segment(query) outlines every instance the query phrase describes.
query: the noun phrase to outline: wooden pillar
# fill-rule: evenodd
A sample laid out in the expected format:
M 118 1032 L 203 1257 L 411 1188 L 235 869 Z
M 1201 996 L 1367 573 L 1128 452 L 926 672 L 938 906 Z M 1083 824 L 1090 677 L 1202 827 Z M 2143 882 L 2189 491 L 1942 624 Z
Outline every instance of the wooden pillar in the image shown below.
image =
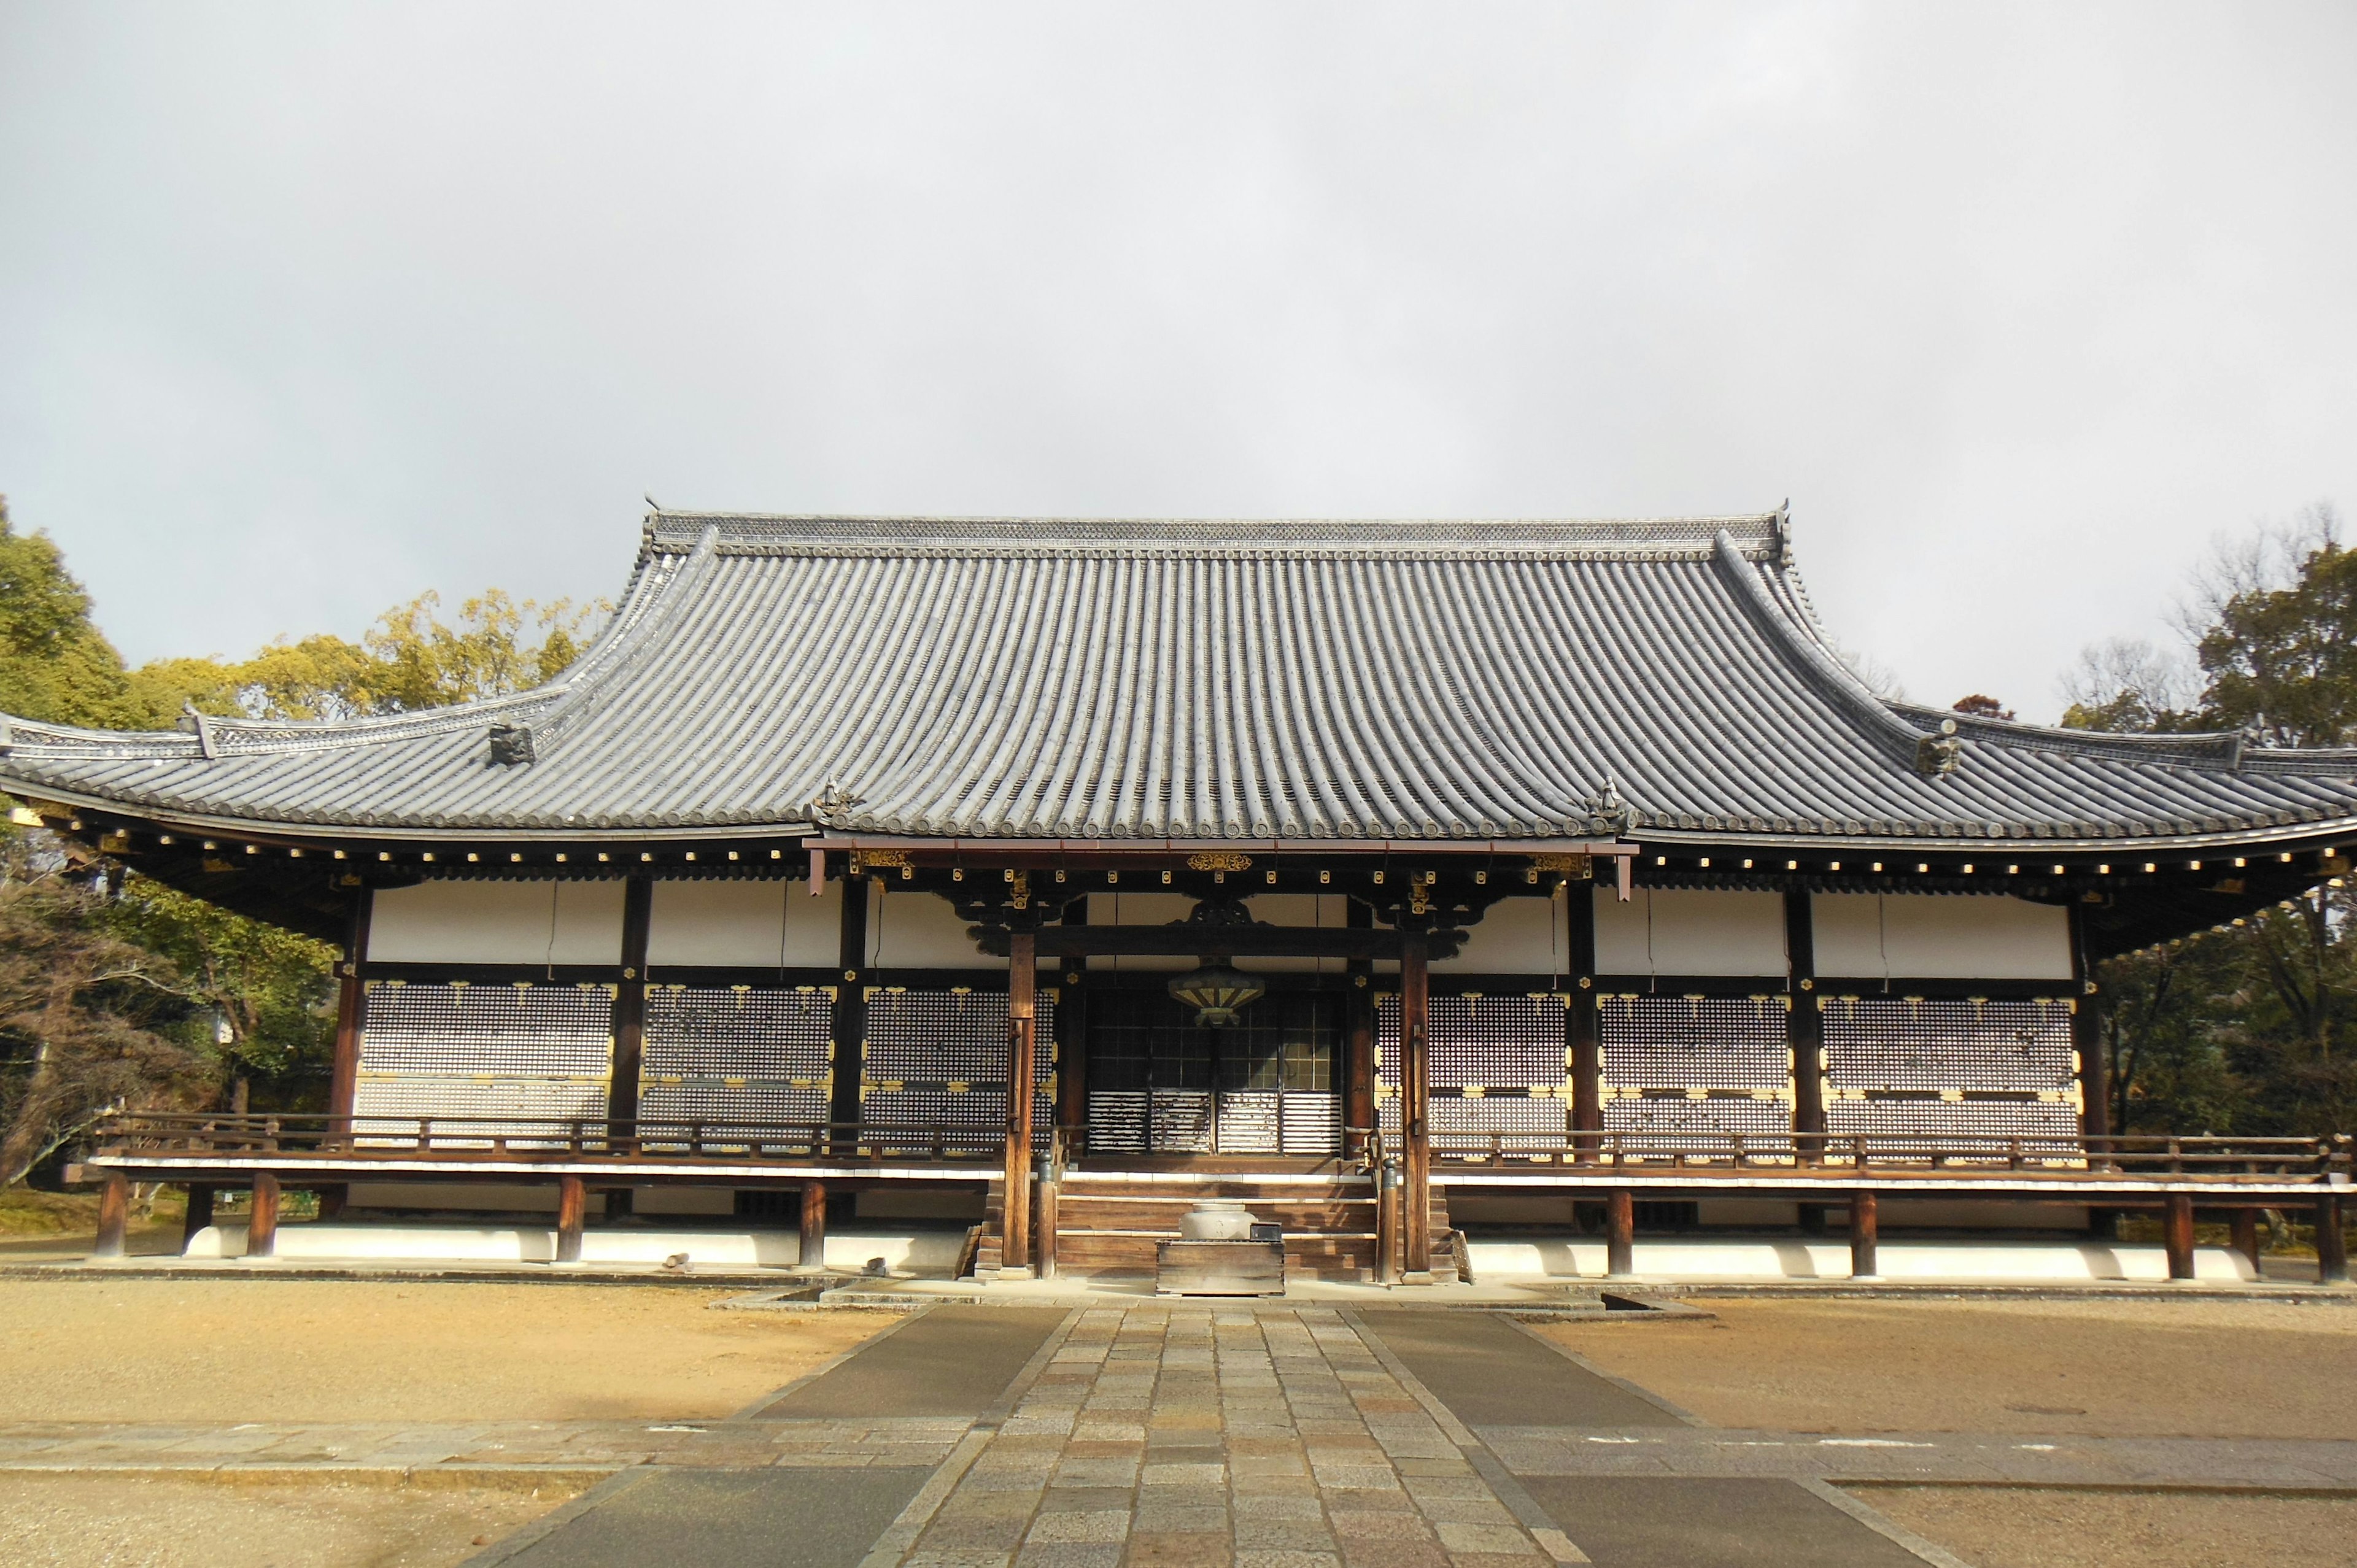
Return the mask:
M 797 1265 L 800 1270 L 815 1271 L 823 1269 L 827 1220 L 827 1189 L 823 1182 L 807 1182 L 802 1187 L 800 1196 L 800 1228 Z
M 867 1016 L 866 986 L 870 882 L 866 877 L 846 875 L 841 885 L 838 956 L 840 976 L 832 1010 L 831 1081 L 828 1119 L 846 1133 L 863 1119 L 864 1048 Z M 829 1138 L 827 1146 L 840 1153 L 856 1152 L 856 1133 Z
M 328 1107 L 329 1114 L 337 1119 L 329 1128 L 334 1134 L 349 1137 L 354 1103 L 361 1047 L 365 1023 L 365 990 L 361 972 L 366 957 L 372 911 L 373 889 L 362 888 L 356 897 L 343 961 L 338 966 L 339 992 Z
M 1864 1191 L 1852 1194 L 1849 1202 L 1849 1240 L 1851 1255 L 1851 1278 L 1860 1280 L 1878 1279 L 1878 1202 L 1877 1193 Z
M 647 961 L 653 883 L 650 877 L 631 876 L 626 884 L 622 934 L 621 975 L 616 993 L 613 1018 L 613 1052 L 608 1112 L 609 1153 L 619 1156 L 630 1153 L 635 1140 L 639 1112 L 646 1012 Z M 626 1187 L 611 1197 L 621 1212 L 628 1213 L 631 1194 Z
M 1571 1079 L 1570 1126 L 1577 1160 L 1593 1164 L 1602 1148 L 1603 1114 L 1601 1083 L 1600 1018 L 1595 985 L 1594 897 L 1591 882 L 1566 882 L 1567 961 L 1574 980 L 1566 1017 L 1566 1063 Z
M 180 1251 L 185 1254 L 199 1233 L 214 1223 L 215 1187 L 212 1184 L 192 1183 L 187 1187 L 187 1199 Z
M 2173 1281 L 2191 1281 L 2195 1276 L 2194 1251 L 2194 1219 L 2192 1198 L 2189 1194 L 2172 1194 L 2167 1197 L 2164 1214 L 2163 1229 L 2169 1279 Z
M 1606 1205 L 1606 1225 L 1608 1246 L 1608 1277 L 1618 1279 L 1633 1275 L 1633 1193 L 1628 1188 L 1613 1188 L 1608 1192 Z
M 1036 1059 L 1036 935 L 1028 929 L 1009 933 L 1008 1053 L 1001 1263 L 1003 1270 L 1021 1271 L 1030 1252 L 1029 1208 L 1034 1078 Z
M 2233 1247 L 2249 1261 L 2255 1273 L 2261 1269 L 2263 1254 L 2257 1210 L 2247 1206 L 2234 1208 L 2231 1213 Z
M 102 1180 L 96 1235 L 91 1256 L 94 1259 L 116 1259 L 125 1255 L 130 1188 L 129 1181 L 121 1175 L 110 1172 Z
M 1428 992 L 1428 938 L 1422 932 L 1404 933 L 1401 944 L 1401 1081 L 1404 1186 L 1403 1244 L 1405 1277 L 1409 1283 L 1430 1283 L 1432 1240 L 1430 1184 Z
M 1401 1245 L 1401 1214 L 1404 1180 L 1396 1155 L 1387 1155 L 1375 1173 L 1377 1202 L 1376 1223 L 1376 1283 L 1386 1286 L 1395 1283 L 1399 1279 Z
M 245 1257 L 266 1258 L 274 1256 L 282 1184 L 276 1176 L 265 1172 L 257 1174 L 253 1179 Z
M 580 1262 L 586 1218 L 587 1192 L 583 1178 L 566 1174 L 558 1178 L 557 1230 L 554 1260 L 560 1264 Z
M 1827 1120 L 1822 1093 L 1824 1072 L 1824 1020 L 1816 994 L 1812 894 L 1797 887 L 1784 893 L 1784 912 L 1789 969 L 1787 1032 L 1793 1094 L 1792 1128 L 1800 1159 L 1812 1163 L 1822 1154 Z
M 2341 1201 L 2337 1195 L 2319 1197 L 2315 1207 L 2316 1245 L 2318 1253 L 2320 1283 L 2346 1283 L 2349 1278 L 2349 1269 Z
M 2112 1135 L 2108 1065 L 2103 1047 L 2102 1020 L 2096 1004 L 2083 904 L 2070 906 L 2069 929 L 2072 972 L 2078 994 L 2072 999 L 2072 1036 L 2079 1060 L 2079 1081 L 2083 1101 L 2080 1126 L 2093 1153 L 2100 1141 Z
M 1370 1134 L 1378 1123 L 1374 1089 L 1377 1078 L 1372 961 L 1359 959 L 1346 961 L 1347 988 L 1344 998 L 1343 1060 L 1340 1065 L 1346 1156 L 1363 1157 Z M 1351 929 L 1368 929 L 1372 928 L 1372 909 L 1353 897 L 1347 903 L 1346 924 Z
M 1057 1122 L 1069 1152 L 1084 1148 L 1087 1120 L 1087 1090 L 1090 995 L 1085 987 L 1086 958 L 1070 958 L 1056 1008 Z M 1086 926 L 1089 899 L 1083 895 L 1067 905 L 1061 921 L 1066 926 Z

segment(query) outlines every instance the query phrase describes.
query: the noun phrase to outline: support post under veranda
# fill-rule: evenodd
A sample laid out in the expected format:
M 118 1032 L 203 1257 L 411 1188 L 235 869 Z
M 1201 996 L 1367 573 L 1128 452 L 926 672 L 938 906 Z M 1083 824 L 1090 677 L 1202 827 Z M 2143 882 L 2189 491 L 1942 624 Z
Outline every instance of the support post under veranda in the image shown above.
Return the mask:
M 130 1197 L 130 1182 L 121 1175 L 110 1172 L 103 1177 L 101 1187 L 96 1236 L 91 1255 L 94 1259 L 118 1259 L 125 1254 Z
M 1009 937 L 1008 1053 L 1001 1262 L 1002 1273 L 1028 1274 L 1027 1261 L 1031 1251 L 1030 1204 L 1031 1152 L 1036 1050 L 1036 933 L 1016 929 Z

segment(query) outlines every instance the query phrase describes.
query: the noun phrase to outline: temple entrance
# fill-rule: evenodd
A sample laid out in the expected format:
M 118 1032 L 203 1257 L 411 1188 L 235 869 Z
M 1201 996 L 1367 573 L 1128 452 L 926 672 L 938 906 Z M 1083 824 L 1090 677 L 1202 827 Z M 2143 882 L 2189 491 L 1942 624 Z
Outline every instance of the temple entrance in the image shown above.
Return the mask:
M 1340 1149 L 1340 1101 L 1336 1080 L 1344 1012 L 1342 998 L 1311 993 L 1265 995 L 1245 1010 L 1239 1025 L 1222 1028 L 1198 1027 L 1193 1009 L 1159 992 L 1105 992 L 1092 997 L 1088 1035 L 1087 1146 L 1092 1154 L 1249 1154 L 1327 1155 Z

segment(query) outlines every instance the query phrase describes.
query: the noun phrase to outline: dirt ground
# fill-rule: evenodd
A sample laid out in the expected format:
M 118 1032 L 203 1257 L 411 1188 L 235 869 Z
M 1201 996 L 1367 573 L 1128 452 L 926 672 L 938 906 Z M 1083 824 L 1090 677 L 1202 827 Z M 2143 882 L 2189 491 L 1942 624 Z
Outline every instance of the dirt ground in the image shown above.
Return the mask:
M 2236 1301 L 1951 1301 L 1731 1299 L 1698 1303 L 1716 1316 L 1712 1322 L 1548 1326 L 1541 1330 L 1612 1373 L 1626 1377 L 1716 1424 L 1856 1433 L 1920 1430 L 2105 1435 L 2357 1439 L 2357 1306 Z
M 2357 1498 L 2205 1495 L 1957 1487 L 1861 1488 L 1857 1495 L 1871 1507 L 1982 1568 L 2345 1568 L 2357 1555 Z
M 711 1310 L 728 1291 L 679 1286 L 117 1279 L 0 1281 L 0 1421 L 178 1422 L 708 1418 L 730 1414 L 896 1321 L 888 1315 L 856 1312 L 802 1314 Z
M 16 1568 L 438 1568 L 455 1563 L 566 1500 L 573 1493 L 546 1487 L 538 1492 L 380 1487 L 343 1484 L 227 1484 L 191 1479 L 0 1474 L 0 1560 Z

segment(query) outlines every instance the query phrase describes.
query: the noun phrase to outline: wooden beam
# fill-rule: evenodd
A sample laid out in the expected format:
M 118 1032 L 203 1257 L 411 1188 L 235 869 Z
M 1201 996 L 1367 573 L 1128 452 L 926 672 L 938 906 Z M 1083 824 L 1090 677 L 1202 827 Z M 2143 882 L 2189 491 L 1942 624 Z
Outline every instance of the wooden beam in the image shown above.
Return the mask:
M 1878 1198 L 1874 1192 L 1858 1192 L 1849 1199 L 1849 1240 L 1851 1257 L 1851 1278 L 1857 1280 L 1878 1279 Z
M 1288 956 L 1371 960 L 1397 958 L 1404 938 L 1399 931 L 1379 929 L 1161 925 L 1157 926 L 1052 926 L 1036 932 L 1037 950 L 1042 956 L 1062 958 L 1123 954 L 1145 956 Z
M 1431 1261 L 1428 995 L 1427 940 L 1421 932 L 1405 933 L 1401 942 L 1401 1117 L 1405 1181 L 1403 1230 L 1404 1277 L 1408 1283 L 1430 1283 Z
M 813 1272 L 823 1269 L 827 1223 L 828 1191 L 825 1183 L 805 1182 L 800 1190 L 800 1226 L 797 1269 Z
M 1028 1272 L 1025 1261 L 1030 1253 L 1029 1190 L 1036 1041 L 1036 932 L 1016 931 L 1010 934 L 1008 1014 L 1008 1051 L 1001 1263 L 1003 1272 Z
M 586 1184 L 579 1176 L 566 1175 L 558 1179 L 557 1230 L 554 1261 L 558 1263 L 576 1263 L 581 1260 L 586 1216 L 587 1194 Z
M 1608 1247 L 1608 1278 L 1619 1279 L 1633 1276 L 1633 1192 L 1625 1187 L 1609 1189 L 1606 1197 L 1606 1222 Z
M 862 1121 L 865 1037 L 867 1019 L 866 982 L 870 881 L 865 877 L 846 877 L 842 885 L 838 950 L 839 977 L 836 982 L 831 1016 L 831 1064 L 829 1121 L 842 1125 Z
M 125 1256 L 130 1183 L 123 1175 L 109 1172 L 102 1181 L 96 1234 L 91 1255 L 92 1259 L 116 1259 Z
M 2192 1198 L 2190 1194 L 2171 1194 L 2167 1197 L 2164 1209 L 2163 1238 L 2168 1262 L 2169 1276 L 2171 1281 L 2190 1281 L 2195 1278 L 2194 1240 L 2194 1219 Z
M 280 1179 L 274 1175 L 264 1172 L 256 1174 L 253 1180 L 251 1207 L 245 1256 L 249 1258 L 274 1257 L 282 1192 Z
M 2341 1198 L 2337 1196 L 2326 1196 L 2317 1201 L 2314 1213 L 2320 1282 L 2326 1283 L 2346 1283 L 2350 1276 Z

